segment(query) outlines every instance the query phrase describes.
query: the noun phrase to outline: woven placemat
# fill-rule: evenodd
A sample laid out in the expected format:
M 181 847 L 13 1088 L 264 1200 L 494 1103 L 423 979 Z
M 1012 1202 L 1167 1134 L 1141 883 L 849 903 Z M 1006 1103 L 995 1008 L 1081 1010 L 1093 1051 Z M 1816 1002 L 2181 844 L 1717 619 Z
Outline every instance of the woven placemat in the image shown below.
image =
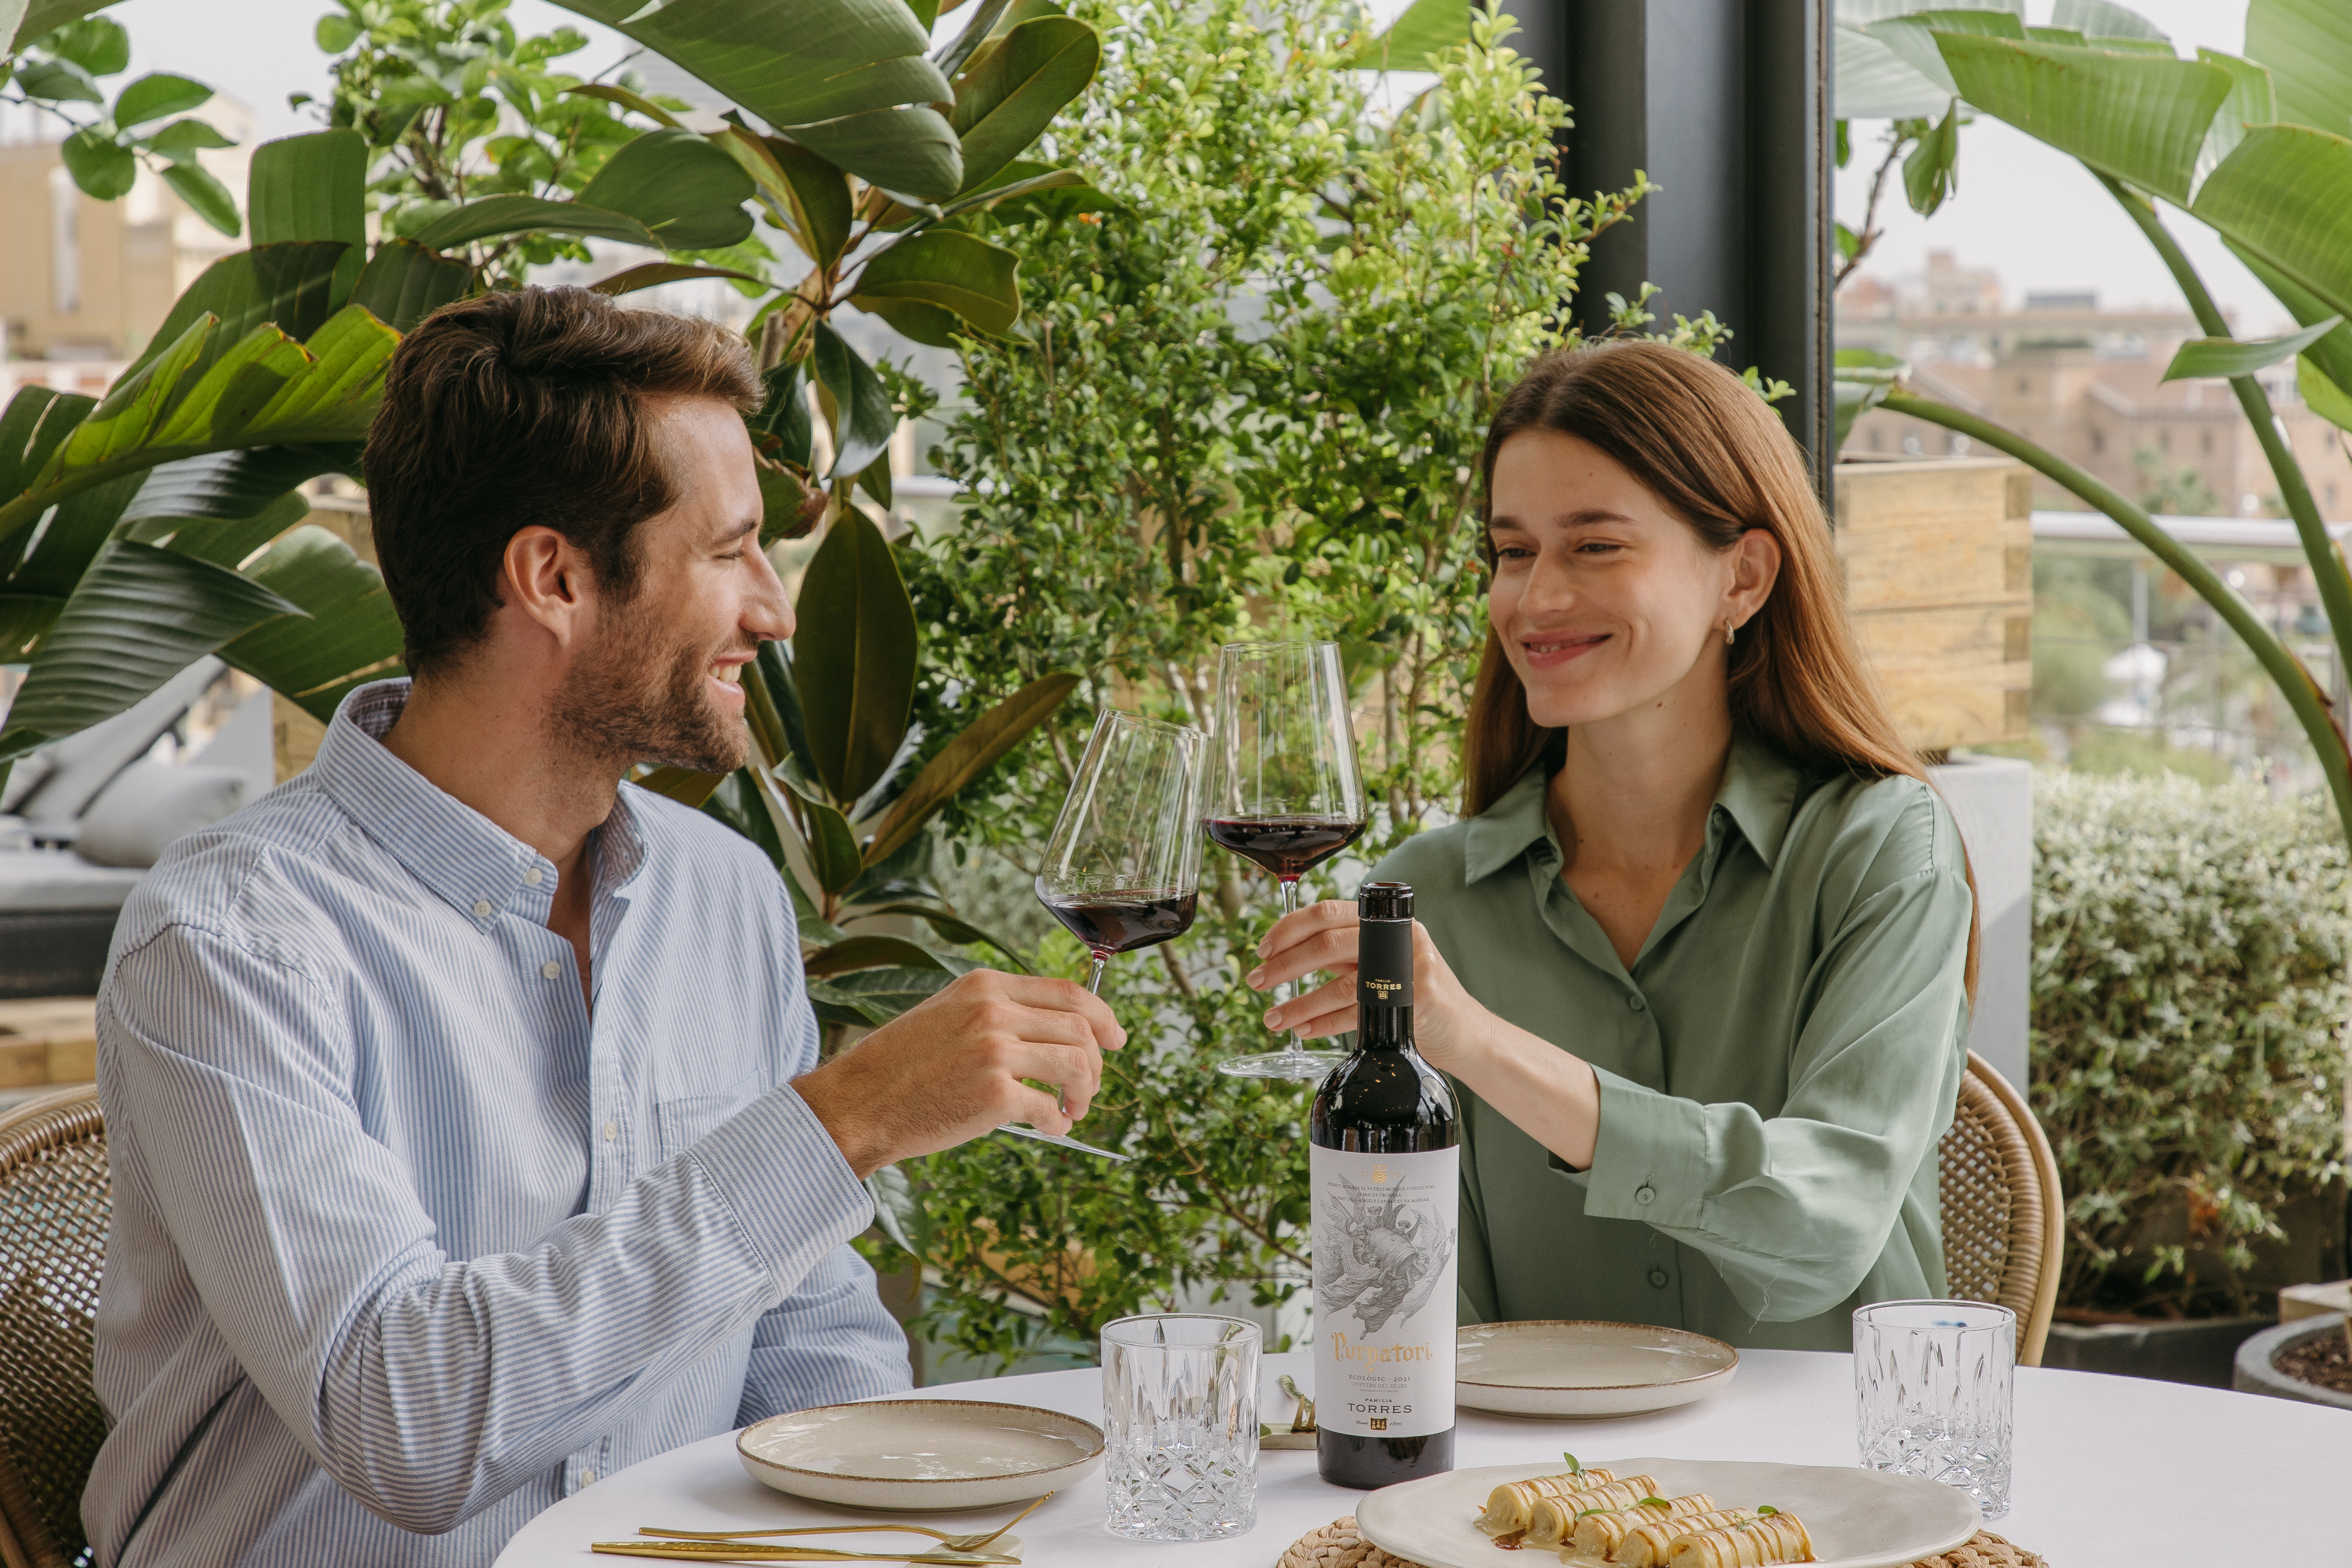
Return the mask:
M 1280 1556 L 1276 1568 L 1423 1568 L 1420 1564 L 1391 1555 L 1363 1540 L 1352 1515 L 1336 1521 L 1295 1541 Z M 1945 1554 L 1914 1563 L 1909 1568 L 2049 1568 L 2042 1558 L 1990 1532 L 1981 1531 L 1968 1542 Z

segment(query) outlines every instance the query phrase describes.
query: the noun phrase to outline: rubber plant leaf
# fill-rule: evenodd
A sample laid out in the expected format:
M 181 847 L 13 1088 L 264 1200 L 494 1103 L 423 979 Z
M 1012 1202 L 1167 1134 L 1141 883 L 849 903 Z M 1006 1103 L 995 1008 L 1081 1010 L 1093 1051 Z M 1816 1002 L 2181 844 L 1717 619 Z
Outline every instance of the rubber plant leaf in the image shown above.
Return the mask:
M 755 275 L 722 267 L 686 263 L 647 262 L 630 268 L 591 285 L 591 290 L 612 298 L 679 280 L 717 278 L 751 282 L 764 282 Z
M 900 795 L 877 827 L 865 855 L 868 865 L 879 864 L 904 846 L 963 788 L 1049 717 L 1079 684 L 1078 675 L 1058 671 L 1028 683 L 974 720 L 935 755 Z
M 1934 36 L 1959 91 L 1969 104 L 2119 180 L 2183 205 L 2188 205 L 2198 156 L 2216 113 L 2234 86 L 2230 73 L 2207 63 L 1943 32 Z
M 897 416 L 884 385 L 871 368 L 829 324 L 820 321 L 812 327 L 811 368 L 839 410 L 835 437 L 835 458 L 827 479 L 856 476 L 885 450 L 897 425 Z
M 891 193 L 906 195 L 921 201 L 940 202 L 953 197 L 962 188 L 962 158 L 960 142 L 945 116 L 927 106 L 876 110 L 824 121 L 780 126 L 790 138 L 833 163 Z
M 247 576 L 283 595 L 308 612 L 308 619 L 278 621 L 259 626 L 219 649 L 221 657 L 326 721 L 352 686 L 399 673 L 402 635 L 380 572 L 333 533 L 315 525 L 303 525 L 286 534 L 244 570 Z
M 444 214 L 408 237 L 428 249 L 440 250 L 480 239 L 529 231 L 550 231 L 616 240 L 654 248 L 661 244 L 645 226 L 630 216 L 574 202 L 553 201 L 525 195 L 499 195 L 468 202 Z
M 740 138 L 758 148 L 782 186 L 779 192 L 808 242 L 810 258 L 824 268 L 838 260 L 853 227 L 853 210 L 847 181 L 841 169 L 808 147 L 777 137 L 755 138 L 740 132 Z
M 751 175 L 725 150 L 691 131 L 664 128 L 641 133 L 614 151 L 577 197 L 582 204 L 634 217 L 668 249 L 706 249 L 735 245 L 750 235 L 753 220 L 742 205 L 757 188 Z
M 2183 342 L 2159 379 L 2164 382 L 2199 378 L 2225 378 L 2249 374 L 2301 353 L 2344 324 L 2342 315 L 2332 315 L 2294 333 L 2258 341 L 2221 338 L 2192 339 Z
M 929 1251 L 931 1229 L 931 1217 L 901 1166 L 893 1164 L 880 1167 L 865 1180 L 874 1205 L 877 1224 L 892 1241 L 903 1250 L 920 1260 Z
M 797 606 L 798 631 L 793 643 L 794 681 L 817 777 L 835 801 L 855 801 L 880 780 L 907 735 L 917 668 L 918 637 L 915 616 L 891 551 L 877 525 L 852 507 L 838 511 L 803 576 Z
M 859 867 L 854 834 L 844 813 L 817 795 L 786 783 L 799 800 L 800 813 L 807 830 L 803 845 L 820 889 L 828 895 L 837 895 L 856 879 Z
M 944 968 L 924 968 L 908 965 L 867 969 L 835 975 L 811 987 L 812 995 L 854 1006 L 867 1023 L 885 1024 L 924 1001 L 950 983 L 955 976 Z
M 855 971 L 898 967 L 941 969 L 937 957 L 920 945 L 902 938 L 875 934 L 852 935 L 804 957 L 805 972 L 813 978 L 824 978 Z
M 257 245 L 295 241 L 340 241 L 348 247 L 338 262 L 331 300 L 337 308 L 348 300 L 368 259 L 364 205 L 368 154 L 365 138 L 355 130 L 337 129 L 269 141 L 255 150 L 248 178 L 247 208 Z
M 1022 305 L 1018 277 L 1019 258 L 1014 252 L 961 230 L 933 227 L 894 240 L 874 256 L 858 276 L 850 300 L 860 308 L 877 311 L 888 302 L 910 301 L 950 311 L 980 331 L 994 337 L 1005 334 L 1019 318 Z
M 86 572 L 47 632 L 7 713 L 7 730 L 0 735 L 0 757 L 11 757 L 123 712 L 192 664 L 257 624 L 302 611 L 268 588 L 208 562 L 124 540 L 110 545 Z
M 950 123 L 959 138 L 963 166 L 960 194 L 978 188 L 1028 150 L 1056 115 L 1091 82 L 1101 61 L 1101 45 L 1093 28 L 1069 16 L 1055 16 L 1023 22 L 978 55 L 957 82 Z M 1467 10 L 1460 7 L 1456 21 L 1466 34 Z

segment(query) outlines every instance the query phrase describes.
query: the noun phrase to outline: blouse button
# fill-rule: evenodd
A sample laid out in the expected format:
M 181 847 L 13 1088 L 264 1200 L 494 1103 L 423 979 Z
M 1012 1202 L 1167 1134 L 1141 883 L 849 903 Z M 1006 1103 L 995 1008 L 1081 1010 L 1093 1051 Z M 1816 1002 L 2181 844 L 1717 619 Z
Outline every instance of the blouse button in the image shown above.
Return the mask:
M 1648 1281 L 1654 1289 L 1664 1289 L 1669 1282 L 1669 1275 L 1662 1266 L 1654 1265 L 1648 1272 Z
M 1654 1187 L 1645 1184 L 1637 1189 L 1633 1194 L 1634 1200 L 1640 1204 L 1646 1205 L 1654 1201 L 1656 1195 Z
M 1644 998 L 1638 994 L 1628 995 L 1627 1004 L 1629 1009 L 1637 1013 L 1643 1011 L 1646 1005 Z

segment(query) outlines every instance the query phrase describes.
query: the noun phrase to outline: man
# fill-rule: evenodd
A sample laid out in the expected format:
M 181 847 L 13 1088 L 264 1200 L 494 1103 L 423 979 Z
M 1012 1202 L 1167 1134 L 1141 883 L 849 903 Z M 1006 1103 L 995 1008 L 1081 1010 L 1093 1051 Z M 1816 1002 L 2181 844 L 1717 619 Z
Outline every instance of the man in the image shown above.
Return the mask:
M 740 668 L 794 621 L 757 537 L 762 509 L 741 411 L 761 391 L 740 339 L 707 323 L 621 308 L 582 289 L 529 289 L 454 304 L 418 326 L 396 353 L 366 454 L 375 538 L 414 679 L 363 686 L 342 703 L 312 767 L 250 808 L 176 845 L 125 906 L 100 1004 L 99 1073 L 114 1168 L 115 1215 L 98 1329 L 96 1384 L 113 1422 L 83 1504 L 101 1564 L 487 1564 L 522 1521 L 598 1478 L 679 1444 L 781 1411 L 906 1388 L 904 1341 L 846 1242 L 871 1221 L 863 1176 L 892 1160 L 950 1147 L 1011 1120 L 1061 1132 L 1086 1109 L 1121 1032 L 1104 1005 L 1072 984 L 976 972 L 821 1067 L 788 895 L 762 857 L 712 819 L 619 782 L 639 762 L 724 772 L 747 755 Z

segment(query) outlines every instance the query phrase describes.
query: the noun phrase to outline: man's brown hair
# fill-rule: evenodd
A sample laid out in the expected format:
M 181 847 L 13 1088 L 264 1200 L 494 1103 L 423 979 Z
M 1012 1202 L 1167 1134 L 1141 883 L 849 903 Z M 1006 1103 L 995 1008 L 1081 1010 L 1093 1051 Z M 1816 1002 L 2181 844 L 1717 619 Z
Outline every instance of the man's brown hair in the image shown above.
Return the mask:
M 637 584 L 634 529 L 679 499 L 646 402 L 660 397 L 713 397 L 752 410 L 762 392 L 751 353 L 740 336 L 707 321 L 628 308 L 583 288 L 530 288 L 459 301 L 436 311 L 411 331 L 394 353 L 363 455 L 373 537 L 413 674 L 426 675 L 446 668 L 482 637 L 498 606 L 505 546 L 520 529 L 549 526 L 585 552 L 599 585 L 625 602 Z

